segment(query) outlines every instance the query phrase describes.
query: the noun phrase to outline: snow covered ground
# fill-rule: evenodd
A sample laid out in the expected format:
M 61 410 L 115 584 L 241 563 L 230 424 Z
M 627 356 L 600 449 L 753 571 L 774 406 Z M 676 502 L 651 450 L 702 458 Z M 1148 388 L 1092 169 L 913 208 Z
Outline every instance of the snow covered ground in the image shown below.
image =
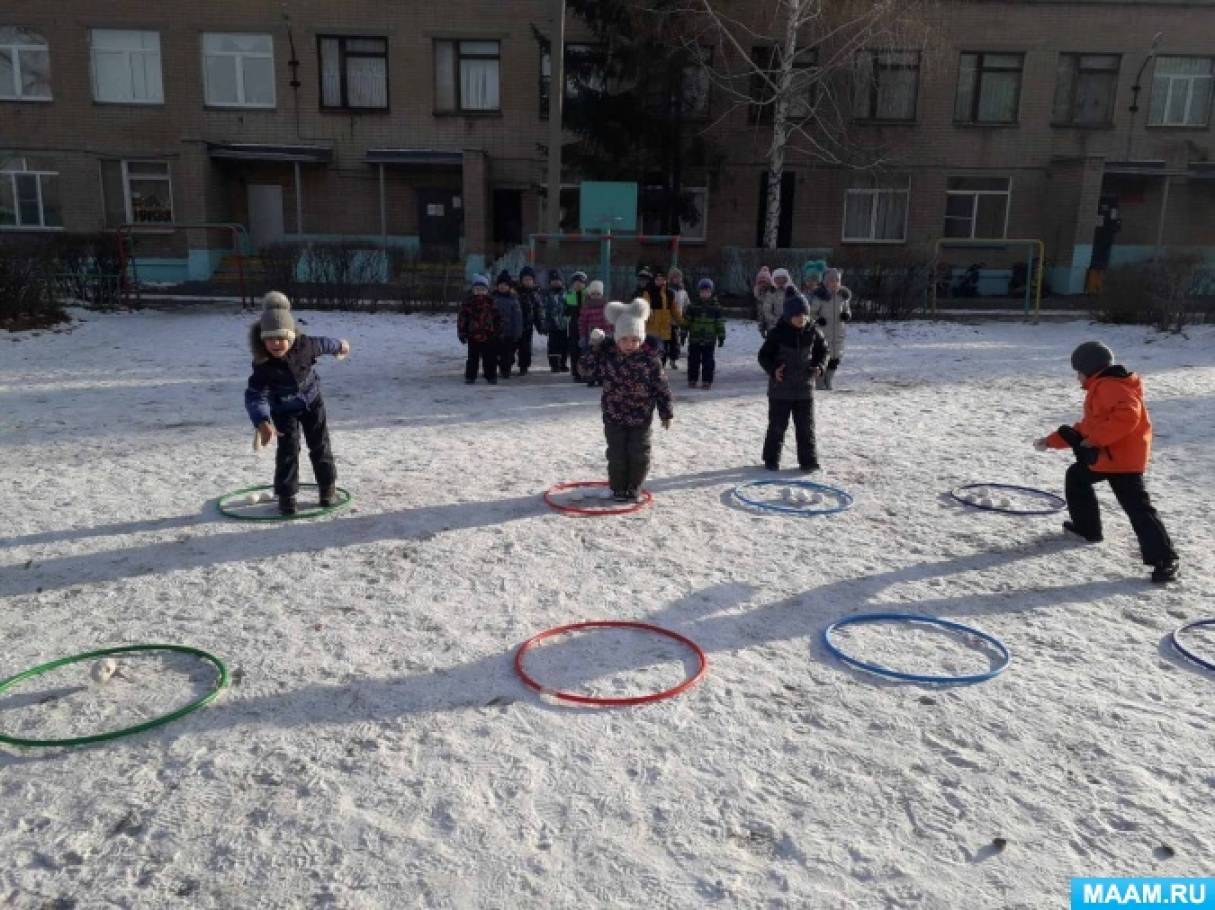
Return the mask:
M 352 358 L 320 364 L 342 484 L 357 497 L 349 512 L 316 521 L 263 525 L 226 521 L 214 511 L 220 493 L 271 479 L 272 459 L 254 457 L 240 397 L 248 371 L 244 316 L 180 311 L 85 317 L 70 332 L 0 336 L 0 676 L 55 657 L 110 644 L 163 640 L 204 647 L 228 661 L 235 683 L 213 706 L 151 733 L 79 751 L 0 751 L 0 903 L 20 907 L 812 907 L 1062 907 L 1073 874 L 1215 875 L 1215 755 L 1210 748 L 1213 677 L 1174 658 L 1163 637 L 1182 622 L 1214 614 L 1215 327 L 1174 336 L 1080 324 L 853 326 L 838 389 L 817 399 L 818 432 L 826 479 L 856 494 L 856 507 L 830 519 L 756 515 L 733 506 L 728 492 L 756 471 L 766 411 L 754 327 L 733 322 L 713 391 L 687 391 L 675 372 L 676 424 L 655 437 L 654 508 L 624 519 L 578 519 L 551 513 L 538 495 L 554 482 L 603 476 L 603 443 L 596 393 L 544 372 L 497 386 L 466 387 L 450 319 L 306 312 L 307 331 L 350 338 Z M 1030 440 L 1078 414 L 1082 395 L 1067 365 L 1073 345 L 1100 336 L 1145 378 L 1158 439 L 1150 486 L 1182 554 L 1183 583 L 1163 590 L 1148 585 L 1128 525 L 1105 489 L 1106 543 L 1082 549 L 1059 538 L 1059 517 L 1015 518 L 959 508 L 945 492 L 967 481 L 1008 481 L 1061 491 L 1066 456 L 1034 452 Z M 610 711 L 555 707 L 521 686 L 511 667 L 516 645 L 551 625 L 604 617 L 651 621 L 694 638 L 710 656 L 708 677 L 684 696 L 654 706 Z M 973 623 L 1005 640 L 1015 656 L 1003 676 L 975 687 L 941 690 L 886 682 L 850 671 L 827 656 L 818 635 L 836 617 L 891 608 Z M 0 731 L 33 737 L 92 732 L 180 704 L 211 684 L 208 668 L 177 658 L 126 658 L 116 679 L 98 687 L 81 667 L 59 670 L 0 697 Z M 675 643 L 630 632 L 592 632 L 537 649 L 527 667 L 550 684 L 613 695 L 674 685 L 694 663 Z M 885 627 L 847 632 L 857 654 L 921 670 L 985 668 L 988 657 L 950 636 Z

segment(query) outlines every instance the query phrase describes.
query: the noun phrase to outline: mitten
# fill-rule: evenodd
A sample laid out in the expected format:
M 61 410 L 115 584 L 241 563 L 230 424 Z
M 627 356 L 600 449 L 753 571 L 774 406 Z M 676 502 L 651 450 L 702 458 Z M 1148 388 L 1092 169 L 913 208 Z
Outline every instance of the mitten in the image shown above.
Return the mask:
M 661 418 L 661 424 L 664 430 L 669 430 L 673 418 Z
M 1068 445 L 1073 447 L 1078 446 L 1084 441 L 1084 437 L 1070 425 L 1062 425 L 1058 427 L 1057 431 L 1060 436 Z
M 825 317 L 820 316 L 816 321 L 816 325 L 822 327 L 827 325 L 827 321 Z
M 724 347 L 725 339 L 726 338 L 722 337 L 718 339 L 718 345 L 717 343 L 718 348 Z
M 838 368 L 840 361 L 838 358 L 833 358 L 828 360 L 827 365 L 827 370 L 834 370 Z
M 851 318 L 851 314 L 850 311 L 842 311 L 839 318 L 843 322 L 849 322 Z
M 602 343 L 606 336 L 603 330 L 595 327 L 590 334 L 589 339 L 592 346 L 596 346 Z
M 463 336 L 458 336 L 459 344 L 463 345 L 467 344 L 467 338 Z

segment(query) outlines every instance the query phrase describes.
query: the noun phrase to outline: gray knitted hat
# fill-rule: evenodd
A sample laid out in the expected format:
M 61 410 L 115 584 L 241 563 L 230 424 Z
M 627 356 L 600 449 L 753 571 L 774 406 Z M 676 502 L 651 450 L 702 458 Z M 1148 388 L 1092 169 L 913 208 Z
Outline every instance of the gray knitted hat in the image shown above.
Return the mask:
M 283 338 L 294 341 L 297 333 L 289 299 L 282 292 L 270 291 L 263 299 L 263 313 L 260 320 L 260 335 L 262 339 Z
M 1074 369 L 1087 377 L 1106 369 L 1113 364 L 1115 356 L 1111 349 L 1102 343 L 1095 341 L 1089 341 L 1078 346 L 1071 355 L 1071 364 Z

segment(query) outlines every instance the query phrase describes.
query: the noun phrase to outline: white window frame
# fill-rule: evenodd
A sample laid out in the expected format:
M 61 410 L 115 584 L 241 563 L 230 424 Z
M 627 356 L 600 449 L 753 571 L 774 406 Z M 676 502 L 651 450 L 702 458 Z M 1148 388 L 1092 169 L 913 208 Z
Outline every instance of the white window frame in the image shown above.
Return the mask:
M 95 102 L 107 104 L 164 105 L 164 79 L 162 50 L 159 31 L 144 29 L 92 29 L 90 33 L 90 64 L 93 86 L 93 97 Z M 124 55 L 127 65 L 128 75 L 130 75 L 133 58 L 137 57 L 154 56 L 159 76 L 159 97 L 143 99 L 135 98 L 133 80 L 128 86 L 130 97 L 118 98 L 101 98 L 97 70 L 97 56 L 98 52 L 110 54 L 119 53 Z M 156 50 L 136 49 L 121 49 L 97 48 L 95 42 L 96 35 L 101 32 L 116 32 L 129 34 L 154 35 L 156 40 Z
M 121 170 L 126 220 L 128 224 L 146 225 L 151 228 L 168 226 L 175 222 L 175 207 L 172 188 L 172 166 L 168 160 L 160 159 L 124 159 L 121 163 Z M 162 181 L 168 184 L 168 194 L 170 218 L 169 222 L 158 222 L 152 221 L 138 222 L 134 219 L 131 192 L 131 175 L 129 169 L 130 163 L 141 164 L 165 164 L 166 174 L 163 178 L 155 175 L 136 174 L 134 179 L 141 182 Z
M 274 46 L 273 35 L 266 33 L 242 32 L 206 32 L 201 35 L 202 75 L 204 90 L 204 101 L 206 106 L 215 108 L 266 109 L 274 109 L 277 105 L 277 90 L 274 66 Z M 209 97 L 209 90 L 207 76 L 207 64 L 209 58 L 230 58 L 235 60 L 236 85 L 238 100 L 234 102 L 217 101 Z M 265 103 L 256 103 L 245 101 L 245 75 L 243 63 L 245 59 L 269 60 L 271 65 L 270 101 Z M 207 46 L 207 38 L 224 36 L 269 39 L 270 47 L 269 52 L 245 51 L 208 51 Z
M 42 44 L 32 44 L 9 42 L 0 42 L 0 50 L 10 51 L 13 76 L 12 94 L 9 94 L 5 86 L 0 86 L 0 100 L 7 101 L 20 101 L 49 102 L 53 101 L 53 89 L 49 87 L 50 75 L 50 68 L 48 62 L 48 95 L 28 95 L 23 92 L 24 80 L 22 74 L 21 56 L 23 51 L 38 51 L 46 53 L 49 61 L 50 53 L 49 41 L 38 32 L 32 29 L 27 29 L 42 37 Z
M 907 243 L 907 231 L 909 222 L 911 181 L 908 177 L 905 187 L 851 187 L 846 190 L 841 236 L 841 242 L 863 244 L 900 245 Z M 883 194 L 900 194 L 905 196 L 907 201 L 904 211 L 904 219 L 902 227 L 902 236 L 898 239 L 876 239 L 876 232 L 879 198 Z M 868 237 L 851 237 L 847 236 L 848 218 L 847 197 L 854 195 L 871 195 L 869 233 Z
M 18 223 L 13 225 L 0 225 L 0 231 L 64 231 L 63 225 L 47 225 L 42 178 L 60 176 L 59 172 L 46 170 L 28 170 L 26 158 L 13 158 L 21 163 L 21 169 L 0 170 L 0 180 L 9 180 L 15 206 L 15 214 L 18 222 L 21 214 L 17 186 L 17 176 L 34 176 L 36 180 L 40 224 L 35 225 L 26 225 Z
M 1207 110 L 1201 112 L 1201 120 L 1194 122 L 1189 120 L 1195 97 L 1195 83 L 1200 80 L 1215 80 L 1215 61 L 1202 55 L 1169 55 L 1163 59 L 1206 59 L 1210 65 L 1212 72 L 1206 75 L 1184 75 L 1160 74 L 1158 69 L 1161 58 L 1157 58 L 1156 67 L 1153 73 L 1153 90 L 1157 80 L 1167 80 L 1168 84 L 1162 109 L 1157 120 L 1158 113 L 1153 103 L 1148 122 L 1149 126 L 1204 128 L 1210 125 L 1210 107 L 1215 91 L 1208 93 Z M 1185 113 L 1182 122 L 1174 122 L 1167 119 L 1175 87 L 1181 82 L 1187 83 L 1185 90 L 1187 93 Z
M 946 190 L 947 199 L 951 196 L 973 196 L 970 217 L 970 234 L 965 238 L 948 235 L 943 233 L 943 238 L 947 241 L 951 239 L 962 239 L 1003 240 L 1008 238 L 1008 226 L 1011 209 L 1011 197 L 1013 189 L 1013 179 L 1010 175 L 1007 179 L 1008 185 L 1006 190 Z M 1001 236 L 990 238 L 986 237 L 980 238 L 976 237 L 978 205 L 980 196 L 1006 196 L 1004 223 Z M 946 214 L 944 221 L 955 220 L 960 220 L 959 216 L 950 216 Z

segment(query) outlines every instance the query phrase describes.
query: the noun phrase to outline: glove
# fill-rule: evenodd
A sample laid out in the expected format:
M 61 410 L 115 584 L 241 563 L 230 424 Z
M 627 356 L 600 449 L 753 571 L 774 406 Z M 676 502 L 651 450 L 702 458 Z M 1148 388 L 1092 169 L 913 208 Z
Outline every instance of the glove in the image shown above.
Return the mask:
M 661 424 L 664 430 L 669 430 L 670 426 L 671 426 L 672 418 L 661 418 Z
M 1061 425 L 1057 430 L 1057 432 L 1069 446 L 1076 447 L 1081 445 L 1086 439 L 1070 425 Z
M 849 322 L 851 318 L 851 314 L 849 310 L 841 312 L 839 317 L 842 322 Z
M 591 346 L 597 346 L 603 342 L 606 337 L 606 335 L 602 329 L 596 328 L 591 331 L 589 338 Z
M 828 360 L 827 365 L 827 370 L 834 370 L 838 368 L 840 362 L 839 358 L 833 358 Z
M 725 339 L 726 338 L 722 337 L 718 339 L 717 347 L 720 348 L 724 347 Z
M 815 325 L 822 327 L 827 326 L 827 321 L 825 317 L 819 317 L 816 321 Z
M 350 353 L 351 348 L 349 342 L 343 338 L 340 342 L 339 350 L 337 354 L 335 355 L 337 359 L 342 360 L 346 359 Z
M 458 340 L 461 345 L 463 345 L 467 344 L 467 338 L 463 337 L 464 336 L 459 336 Z

